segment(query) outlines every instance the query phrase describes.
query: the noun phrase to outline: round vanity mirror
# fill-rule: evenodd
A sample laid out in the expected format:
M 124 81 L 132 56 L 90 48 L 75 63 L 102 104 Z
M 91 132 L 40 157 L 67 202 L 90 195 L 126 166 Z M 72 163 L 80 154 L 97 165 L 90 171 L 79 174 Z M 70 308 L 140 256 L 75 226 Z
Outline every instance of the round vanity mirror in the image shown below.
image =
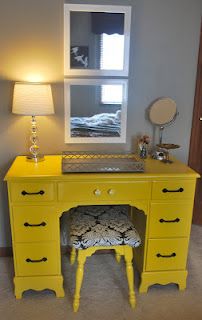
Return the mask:
M 164 128 L 164 127 L 168 126 L 174 122 L 178 114 L 177 109 L 176 102 L 173 100 L 169 98 L 160 98 L 153 102 L 149 109 L 149 118 L 152 124 L 159 127 L 159 144 L 156 145 L 161 149 L 155 150 L 155 151 L 153 155 L 154 158 L 165 161 L 170 163 L 168 150 L 170 149 L 174 149 L 179 148 L 179 145 L 168 143 L 162 143 L 162 136 Z
M 163 126 L 170 124 L 176 118 L 177 114 L 177 109 L 175 101 L 169 98 L 163 98 L 156 100 L 151 106 L 149 110 L 149 116 L 150 120 L 154 125 Z

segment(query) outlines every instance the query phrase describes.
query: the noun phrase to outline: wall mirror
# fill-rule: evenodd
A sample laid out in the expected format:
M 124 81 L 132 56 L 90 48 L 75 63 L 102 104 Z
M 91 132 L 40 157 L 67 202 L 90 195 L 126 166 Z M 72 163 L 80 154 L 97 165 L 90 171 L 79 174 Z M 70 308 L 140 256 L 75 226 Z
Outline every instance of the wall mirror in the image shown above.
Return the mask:
M 126 139 L 127 100 L 127 79 L 66 79 L 64 83 L 65 119 L 65 143 L 124 143 Z
M 128 76 L 129 55 L 130 35 L 131 11 L 131 6 L 122 6 L 75 4 L 64 4 L 64 75 L 95 76 Z

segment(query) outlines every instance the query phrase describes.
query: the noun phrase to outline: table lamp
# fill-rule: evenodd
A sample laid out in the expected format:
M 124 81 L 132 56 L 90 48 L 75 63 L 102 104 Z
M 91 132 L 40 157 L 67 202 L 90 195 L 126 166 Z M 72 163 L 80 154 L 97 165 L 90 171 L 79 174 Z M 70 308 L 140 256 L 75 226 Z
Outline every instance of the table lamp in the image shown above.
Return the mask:
M 40 83 L 26 83 L 16 82 L 14 87 L 13 102 L 12 113 L 27 116 L 32 116 L 31 125 L 31 135 L 30 140 L 32 144 L 29 149 L 30 153 L 27 157 L 27 160 L 38 162 L 44 160 L 44 156 L 39 153 L 37 130 L 36 120 L 35 116 L 38 116 L 54 114 L 54 109 L 51 88 L 50 84 Z

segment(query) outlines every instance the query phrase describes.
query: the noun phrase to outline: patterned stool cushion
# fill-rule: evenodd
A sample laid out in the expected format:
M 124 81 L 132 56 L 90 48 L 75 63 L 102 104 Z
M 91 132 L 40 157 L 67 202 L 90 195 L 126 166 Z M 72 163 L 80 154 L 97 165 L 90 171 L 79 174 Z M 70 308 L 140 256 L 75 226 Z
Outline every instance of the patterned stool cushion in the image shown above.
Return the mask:
M 77 249 L 85 249 L 94 246 L 105 246 L 128 245 L 134 247 L 138 247 L 141 242 L 139 235 L 129 218 L 128 213 L 128 206 L 118 205 L 108 206 L 105 205 L 101 206 L 79 206 L 75 208 L 70 209 L 71 218 L 70 233 L 70 239 L 71 245 Z

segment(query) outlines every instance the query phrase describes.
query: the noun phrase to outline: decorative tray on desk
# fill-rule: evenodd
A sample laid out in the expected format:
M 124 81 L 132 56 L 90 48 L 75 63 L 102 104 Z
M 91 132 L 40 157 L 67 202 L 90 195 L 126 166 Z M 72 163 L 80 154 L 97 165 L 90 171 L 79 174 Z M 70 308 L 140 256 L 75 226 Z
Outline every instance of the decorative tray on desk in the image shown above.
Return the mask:
M 144 172 L 144 161 L 134 154 L 130 153 L 107 153 L 85 152 L 63 152 L 62 157 L 62 172 L 65 173 L 105 173 L 128 172 Z

